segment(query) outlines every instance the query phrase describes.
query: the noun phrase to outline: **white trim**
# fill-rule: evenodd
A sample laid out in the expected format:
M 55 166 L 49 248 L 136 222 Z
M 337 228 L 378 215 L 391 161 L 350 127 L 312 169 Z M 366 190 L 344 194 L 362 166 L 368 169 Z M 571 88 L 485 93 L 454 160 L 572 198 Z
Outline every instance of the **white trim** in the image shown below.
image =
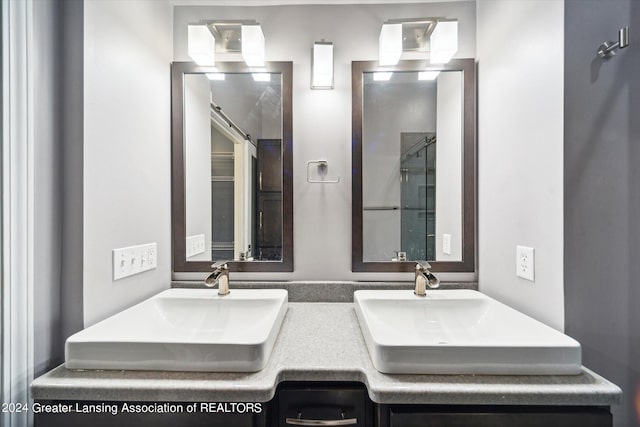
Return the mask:
M 32 55 L 33 39 L 33 5 L 32 0 L 18 2 L 9 0 L 2 0 L 2 52 L 3 56 L 2 142 L 2 348 L 3 353 L 2 372 L 2 402 L 25 403 L 31 406 L 29 387 L 33 379 L 33 322 L 34 176 L 33 93 Z M 28 412 L 0 414 L 1 425 L 9 427 L 24 427 L 32 424 L 32 414 Z

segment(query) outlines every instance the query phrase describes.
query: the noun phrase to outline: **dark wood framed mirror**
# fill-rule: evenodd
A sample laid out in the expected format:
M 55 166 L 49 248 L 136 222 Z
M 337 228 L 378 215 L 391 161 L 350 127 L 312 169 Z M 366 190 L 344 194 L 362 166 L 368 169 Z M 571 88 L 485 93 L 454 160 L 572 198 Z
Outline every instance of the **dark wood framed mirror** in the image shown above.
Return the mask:
M 261 70 L 250 69 L 243 63 L 222 62 L 213 67 L 203 67 L 191 62 L 174 62 L 171 67 L 172 123 L 172 258 L 173 272 L 209 272 L 213 262 L 229 261 L 229 270 L 239 272 L 293 272 L 293 203 L 292 62 L 268 62 Z
M 455 59 L 446 64 L 432 65 L 427 61 L 405 60 L 392 67 L 380 67 L 376 61 L 353 61 L 352 69 L 352 272 L 414 272 L 415 261 L 428 261 L 436 272 L 474 272 L 476 262 L 476 83 L 474 59 Z

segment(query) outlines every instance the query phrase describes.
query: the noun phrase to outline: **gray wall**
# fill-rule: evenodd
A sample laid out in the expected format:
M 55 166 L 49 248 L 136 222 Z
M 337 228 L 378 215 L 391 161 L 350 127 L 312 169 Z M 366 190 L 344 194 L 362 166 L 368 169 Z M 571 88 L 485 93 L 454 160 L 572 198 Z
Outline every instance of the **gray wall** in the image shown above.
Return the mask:
M 211 222 L 212 209 L 211 200 L 212 196 L 211 185 L 212 168 L 211 163 L 211 146 L 212 134 L 209 79 L 203 74 L 191 74 L 184 77 L 184 115 L 185 131 L 184 135 L 185 192 L 186 237 L 204 235 L 204 251 L 187 258 L 191 260 L 211 260 L 212 220 Z
M 640 391 L 640 325 L 639 292 L 640 262 L 632 255 L 640 245 L 640 137 L 640 26 L 640 2 L 633 0 L 601 1 L 567 0 L 565 18 L 565 145 L 564 153 L 565 217 L 565 331 L 580 341 L 583 349 L 583 363 L 623 387 L 623 405 L 614 408 L 614 426 L 627 427 L 640 425 L 633 403 L 634 396 Z M 602 41 L 617 39 L 617 29 L 632 24 L 630 47 L 607 61 L 596 58 L 595 52 Z
M 462 178 L 463 116 L 462 112 L 463 92 L 462 72 L 449 72 L 439 74 L 437 81 L 437 114 L 436 125 L 437 133 L 436 156 L 436 205 L 435 244 L 436 260 L 442 260 L 453 261 L 462 259 Z M 443 234 L 449 234 L 451 238 L 450 253 L 446 254 L 443 250 Z
M 83 328 L 83 153 L 83 56 L 84 2 L 73 0 L 58 1 L 61 9 L 61 17 L 62 47 L 60 57 L 62 59 L 61 92 L 65 94 L 60 100 L 63 113 L 61 124 L 61 141 L 63 154 L 61 164 L 63 185 L 62 198 L 62 231 L 61 284 L 60 296 L 62 340 Z
M 35 179 L 34 258 L 37 263 L 34 280 L 34 333 L 36 338 L 34 345 L 34 370 L 36 375 L 45 371 L 58 361 L 61 353 L 61 340 L 59 327 L 60 317 L 61 249 L 61 225 L 62 211 L 61 202 L 62 188 L 60 143 L 61 139 L 61 109 L 57 108 L 62 94 L 59 85 L 62 69 L 59 57 L 61 35 L 58 30 L 60 22 L 60 11 L 54 2 L 34 2 L 33 12 L 34 26 L 39 30 L 34 32 L 33 70 L 35 74 L 33 79 L 36 102 L 34 106 L 34 144 Z
M 84 2 L 83 135 L 83 306 L 85 327 L 170 287 L 171 270 L 170 211 L 170 66 L 172 54 L 172 6 L 168 1 L 152 0 L 122 1 L 93 0 Z M 112 249 L 157 242 L 157 268 L 114 281 L 112 271 Z
M 563 256 L 563 122 L 564 2 L 560 0 L 545 1 L 533 0 L 477 0 L 478 122 L 478 231 L 479 287 L 481 291 L 559 330 L 564 327 Z M 516 244 L 535 248 L 535 282 L 516 277 Z M 544 21 L 544 31 L 539 25 Z
M 82 226 L 81 190 L 82 186 L 82 144 L 81 136 L 82 122 L 82 87 L 80 83 L 82 74 L 82 2 L 65 0 L 56 2 L 33 2 L 34 34 L 34 91 L 37 99 L 34 107 L 35 179 L 34 257 L 36 262 L 34 282 L 34 372 L 36 376 L 52 368 L 63 361 L 63 342 L 70 334 L 82 328 Z

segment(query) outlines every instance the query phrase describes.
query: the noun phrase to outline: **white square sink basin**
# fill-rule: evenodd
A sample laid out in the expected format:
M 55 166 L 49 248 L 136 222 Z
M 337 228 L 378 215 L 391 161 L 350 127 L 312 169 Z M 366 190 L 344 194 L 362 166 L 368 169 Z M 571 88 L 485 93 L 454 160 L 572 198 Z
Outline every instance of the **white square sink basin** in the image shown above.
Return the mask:
M 216 290 L 202 289 L 170 289 L 79 332 L 67 339 L 65 350 L 65 366 L 70 369 L 160 370 L 177 371 L 254 372 L 265 368 L 287 310 L 288 294 L 286 290 L 274 289 L 232 289 L 229 295 L 219 296 Z
M 361 290 L 354 293 L 355 309 L 373 365 L 380 372 L 392 374 L 477 374 L 500 375 L 570 375 L 579 374 L 581 369 L 581 347 L 577 341 L 479 292 L 471 290 L 447 290 L 427 291 L 427 297 L 418 297 L 410 290 L 371 291 Z

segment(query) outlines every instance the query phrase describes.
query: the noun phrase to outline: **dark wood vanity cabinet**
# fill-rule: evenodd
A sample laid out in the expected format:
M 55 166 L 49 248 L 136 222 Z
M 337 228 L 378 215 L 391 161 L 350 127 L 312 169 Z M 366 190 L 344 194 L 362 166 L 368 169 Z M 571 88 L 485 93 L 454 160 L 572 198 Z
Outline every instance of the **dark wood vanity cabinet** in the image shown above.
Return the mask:
M 612 417 L 608 407 L 520 406 L 377 405 L 369 400 L 365 390 L 358 387 L 307 387 L 283 389 L 272 402 L 261 404 L 261 413 L 249 412 L 244 413 L 202 410 L 200 406 L 210 404 L 197 402 L 198 410 L 192 413 L 185 411 L 178 413 L 128 413 L 122 410 L 123 402 L 36 401 L 40 405 L 72 405 L 74 411 L 67 413 L 34 413 L 34 426 L 39 427 L 175 427 L 291 427 L 315 420 L 335 421 L 342 420 L 351 424 L 336 424 L 358 427 L 612 427 Z M 108 411 L 88 413 L 75 412 L 76 405 L 95 404 L 119 405 L 115 415 Z M 186 406 L 193 403 L 176 403 Z M 141 402 L 129 402 L 131 406 Z
M 368 397 L 366 388 L 362 384 L 354 383 L 330 383 L 324 384 L 284 383 L 278 389 L 272 414 L 272 427 L 287 427 L 321 425 L 329 426 L 346 425 L 357 427 L 366 427 L 374 425 L 373 414 L 373 403 Z M 320 419 L 325 424 L 319 424 Z
M 377 405 L 376 410 L 377 427 L 612 427 L 612 417 L 608 407 L 528 406 L 456 406 L 440 405 Z
M 172 403 L 183 406 L 184 411 L 172 413 L 132 413 L 123 410 L 123 405 L 140 405 L 140 402 L 87 402 L 65 401 L 35 401 L 41 405 L 68 405 L 75 410 L 69 413 L 34 413 L 35 427 L 78 427 L 82 426 L 101 427 L 206 427 L 287 427 L 321 425 L 328 426 L 349 425 L 355 427 L 612 427 L 612 416 L 608 406 L 477 405 L 396 405 L 376 404 L 370 400 L 365 385 L 358 383 L 334 383 L 293 382 L 281 384 L 276 391 L 275 397 L 268 403 L 251 403 L 239 405 L 258 405 L 259 410 L 246 410 L 248 406 L 231 410 L 234 403 L 202 402 Z M 109 411 L 114 406 L 105 406 L 106 410 L 89 413 L 75 412 L 76 407 L 81 408 L 85 405 L 117 405 L 116 414 Z M 186 408 L 191 405 L 197 409 L 191 412 Z
M 34 402 L 40 409 L 48 405 L 49 411 L 40 411 L 34 410 L 34 427 L 187 427 L 269 427 L 270 409 L 269 403 L 259 404 L 259 410 L 246 410 L 247 406 L 243 407 L 241 411 L 227 403 L 215 402 L 179 402 L 165 403 L 175 407 L 181 407 L 183 411 L 165 412 L 154 412 L 136 411 L 136 406 L 155 405 L 166 405 L 158 402 L 114 402 L 80 401 L 39 401 Z M 123 405 L 128 405 L 133 409 L 129 412 L 123 409 Z M 94 408 L 89 413 L 82 413 L 83 408 Z M 70 409 L 69 412 L 59 413 L 65 408 Z M 190 412 L 191 407 L 196 410 Z M 247 405 L 255 405 L 253 402 Z

